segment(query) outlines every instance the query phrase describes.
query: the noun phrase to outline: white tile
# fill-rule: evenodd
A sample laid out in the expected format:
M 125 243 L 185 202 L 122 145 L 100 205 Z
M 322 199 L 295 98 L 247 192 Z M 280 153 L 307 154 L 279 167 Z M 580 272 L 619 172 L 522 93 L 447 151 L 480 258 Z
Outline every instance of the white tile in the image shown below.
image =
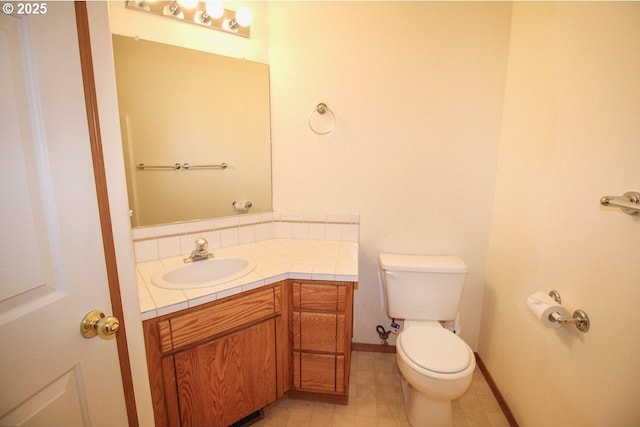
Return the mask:
M 220 229 L 232 227 L 236 227 L 239 225 L 239 221 L 238 217 L 234 216 L 232 216 L 228 217 L 218 218 L 214 220 L 214 225 L 216 229 Z
M 262 216 L 262 220 L 265 222 L 269 222 L 273 221 L 274 217 L 274 213 L 272 212 L 265 212 L 261 214 Z
M 244 292 L 255 289 L 265 286 L 265 284 L 264 280 L 260 279 L 260 280 L 255 281 L 245 284 L 242 285 L 242 291 Z
M 343 223 L 358 223 L 359 221 L 359 216 L 357 215 L 345 214 L 330 214 L 326 217 L 328 222 Z
M 242 287 L 240 286 L 236 286 L 220 291 L 217 292 L 217 299 L 221 299 L 230 296 L 240 293 L 242 291 Z
M 257 261 L 255 273 L 259 275 L 263 278 L 269 278 L 285 274 L 287 273 L 286 263 L 270 262 L 263 262 Z
M 321 261 L 319 262 L 315 262 L 313 266 L 313 273 L 326 274 L 334 274 L 335 272 L 336 264 L 334 259 L 330 259 L 332 260 Z
M 157 310 L 153 310 L 151 311 L 141 312 L 140 316 L 140 320 L 143 321 L 152 319 L 158 317 Z
M 150 296 L 148 297 L 139 299 L 139 304 L 142 320 L 148 320 L 146 319 L 157 317 L 157 308 L 153 300 Z
M 284 221 L 303 221 L 304 219 L 304 214 L 300 213 L 280 213 L 280 219 Z
M 142 281 L 141 280 L 141 285 L 138 285 L 137 289 L 138 295 L 138 297 L 140 300 L 148 298 L 152 298 L 147 288 L 146 284 Z
M 171 237 L 166 237 L 157 239 L 158 247 L 158 256 L 161 258 L 171 257 L 179 255 L 182 253 L 181 240 L 180 236 L 173 236 Z
M 239 215 L 238 218 L 238 223 L 241 227 L 243 225 L 247 225 L 256 224 L 262 222 L 262 215 L 260 214 L 246 214 L 244 215 Z
M 358 275 L 344 274 L 340 274 L 336 273 L 333 278 L 332 280 L 339 281 L 352 281 L 356 282 L 360 279 L 358 279 Z
M 272 229 L 271 226 L 271 222 L 265 222 L 267 223 L 256 224 L 255 227 L 255 241 L 259 241 L 264 240 L 271 239 L 272 235 L 271 234 Z
M 252 285 L 258 284 L 260 286 L 264 286 L 263 277 L 254 270 L 243 276 L 235 280 L 239 285 L 243 286 L 247 285 L 257 287 Z
M 344 240 L 357 242 L 359 239 L 359 226 L 354 224 L 343 224 L 341 228 L 341 239 Z
M 208 246 L 209 250 L 216 249 L 221 247 L 221 242 L 220 231 L 209 231 L 202 233 L 202 237 L 206 239 L 208 242 Z
M 274 223 L 275 227 L 275 235 L 277 239 L 291 239 L 293 235 L 292 228 L 292 224 L 288 222 L 276 222 Z
M 195 242 L 198 238 L 203 236 L 199 233 L 192 234 L 187 234 L 179 236 L 180 240 L 180 255 L 185 256 L 189 255 L 195 248 Z
M 212 230 L 214 227 L 214 221 L 211 219 L 207 220 L 202 220 L 192 221 L 185 224 L 185 233 L 200 233 L 204 231 Z
M 155 304 L 157 308 L 158 316 L 160 316 L 171 313 L 188 308 L 188 300 L 183 292 L 175 291 L 174 292 L 168 293 L 153 294 L 152 297 Z
M 302 216 L 304 217 L 304 221 L 309 222 L 327 223 L 327 214 L 325 213 L 306 213 Z
M 256 239 L 255 237 L 256 233 L 255 232 L 255 225 L 248 225 L 246 226 L 240 226 L 238 229 L 238 243 L 241 244 L 253 243 Z
M 312 280 L 312 274 L 310 273 L 292 272 L 287 273 L 287 279 L 307 280 Z
M 340 224 L 332 223 L 328 223 L 326 226 L 325 237 L 326 240 L 341 240 L 342 236 L 342 225 Z
M 162 262 L 157 259 L 144 262 L 138 262 L 136 265 L 136 270 L 140 277 L 146 282 L 148 282 L 151 276 L 155 271 L 163 266 Z
M 188 308 L 188 304 L 185 300 L 185 302 L 169 305 L 165 305 L 162 307 L 157 309 L 158 316 L 161 316 L 177 312 L 184 310 Z
M 357 276 L 358 274 L 358 265 L 351 262 L 338 262 L 335 267 L 335 271 L 334 269 L 335 274 Z
M 153 227 L 136 227 L 132 229 L 132 239 L 135 240 L 150 238 L 156 237 L 155 236 Z
M 311 278 L 312 280 L 316 280 L 331 281 L 336 280 L 335 274 L 331 273 L 330 274 L 320 273 L 312 273 Z
M 224 248 L 237 245 L 239 243 L 238 232 L 238 228 L 230 228 L 228 229 L 224 229 L 220 230 L 220 247 Z
M 182 292 L 178 290 L 161 288 L 153 285 L 148 285 L 147 289 L 151 297 L 158 303 L 155 299 L 157 297 L 161 297 L 163 294 L 162 300 L 163 302 L 170 303 L 179 302 L 185 300 L 186 302 L 186 296 Z M 158 308 L 162 305 L 156 304 Z
M 308 223 L 308 238 L 314 240 L 324 240 L 326 235 L 326 223 Z
M 154 229 L 156 238 L 157 237 L 175 235 L 184 234 L 186 231 L 185 223 L 176 223 L 172 224 L 157 226 Z
M 205 287 L 205 288 L 182 290 L 188 299 L 188 306 L 193 307 L 216 300 L 218 296 L 213 287 Z
M 140 241 L 134 242 L 134 250 L 136 262 L 143 262 L 159 258 L 157 240 L 144 240 Z
M 292 238 L 295 239 L 308 239 L 309 237 L 309 233 L 308 224 L 303 222 L 294 222 L 290 225 L 292 225 Z
M 282 274 L 273 275 L 268 277 L 264 279 L 264 282 L 265 286 L 271 284 L 279 282 L 287 279 L 288 278 L 286 273 L 282 273 Z

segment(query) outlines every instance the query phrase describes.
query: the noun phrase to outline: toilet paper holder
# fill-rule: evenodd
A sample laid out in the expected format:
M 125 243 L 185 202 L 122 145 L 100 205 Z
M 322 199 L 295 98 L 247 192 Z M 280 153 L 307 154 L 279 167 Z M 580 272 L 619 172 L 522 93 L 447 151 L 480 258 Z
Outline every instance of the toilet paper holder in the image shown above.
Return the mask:
M 578 309 L 573 312 L 573 317 L 570 319 L 564 319 L 559 313 L 555 312 L 549 315 L 549 320 L 563 324 L 574 324 L 578 330 L 585 333 L 589 330 L 590 326 L 590 321 L 588 315 L 582 310 Z M 561 304 L 561 297 L 558 291 L 553 290 L 549 292 L 549 296 L 555 300 L 559 304 Z

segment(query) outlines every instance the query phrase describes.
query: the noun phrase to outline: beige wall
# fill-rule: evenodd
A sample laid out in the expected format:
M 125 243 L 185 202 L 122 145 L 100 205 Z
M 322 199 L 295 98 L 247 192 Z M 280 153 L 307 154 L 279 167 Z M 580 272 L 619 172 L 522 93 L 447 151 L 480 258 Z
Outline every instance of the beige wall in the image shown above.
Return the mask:
M 640 59 L 640 3 L 514 3 L 502 136 L 479 352 L 522 427 L 551 426 L 640 426 L 640 313 L 636 306 L 640 301 L 639 218 L 626 215 L 618 209 L 599 207 L 599 198 L 605 194 L 618 195 L 630 190 L 640 191 Z M 557 289 L 568 309 L 585 309 L 592 321 L 591 331 L 583 335 L 570 325 L 556 331 L 542 327 L 525 308 L 526 297 L 535 291 Z
M 463 336 L 474 348 L 477 342 L 500 127 L 510 19 L 511 3 L 355 2 L 274 2 L 269 4 L 269 45 L 272 76 L 272 118 L 274 189 L 274 210 L 360 214 L 360 285 L 355 297 L 354 342 L 379 343 L 376 324 L 390 325 L 379 296 L 377 257 L 383 251 L 435 254 L 460 254 L 471 266 L 461 306 Z M 336 114 L 336 128 L 330 135 L 316 136 L 307 126 L 307 115 L 320 102 L 325 102 Z

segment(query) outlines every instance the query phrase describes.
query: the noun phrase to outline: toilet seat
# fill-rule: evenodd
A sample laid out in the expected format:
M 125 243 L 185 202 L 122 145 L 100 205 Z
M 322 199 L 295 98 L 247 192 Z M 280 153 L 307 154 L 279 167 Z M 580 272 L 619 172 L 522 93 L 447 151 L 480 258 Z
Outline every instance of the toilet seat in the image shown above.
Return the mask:
M 440 326 L 426 325 L 413 325 L 401 332 L 396 345 L 402 347 L 403 352 L 412 363 L 425 370 L 440 374 L 453 374 L 461 372 L 468 368 L 471 363 L 472 353 L 466 343 L 456 335 Z

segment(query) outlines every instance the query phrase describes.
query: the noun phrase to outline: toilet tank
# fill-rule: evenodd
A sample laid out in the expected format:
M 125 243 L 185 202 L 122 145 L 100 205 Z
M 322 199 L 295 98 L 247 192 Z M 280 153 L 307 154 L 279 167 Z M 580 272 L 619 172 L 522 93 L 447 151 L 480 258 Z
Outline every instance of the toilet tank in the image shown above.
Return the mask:
M 423 320 L 433 320 L 446 321 L 455 319 L 458 311 L 458 307 L 464 283 L 468 268 L 465 262 L 457 256 L 437 256 L 421 255 L 387 254 L 379 254 L 379 260 L 385 292 L 387 313 L 391 318 Z

